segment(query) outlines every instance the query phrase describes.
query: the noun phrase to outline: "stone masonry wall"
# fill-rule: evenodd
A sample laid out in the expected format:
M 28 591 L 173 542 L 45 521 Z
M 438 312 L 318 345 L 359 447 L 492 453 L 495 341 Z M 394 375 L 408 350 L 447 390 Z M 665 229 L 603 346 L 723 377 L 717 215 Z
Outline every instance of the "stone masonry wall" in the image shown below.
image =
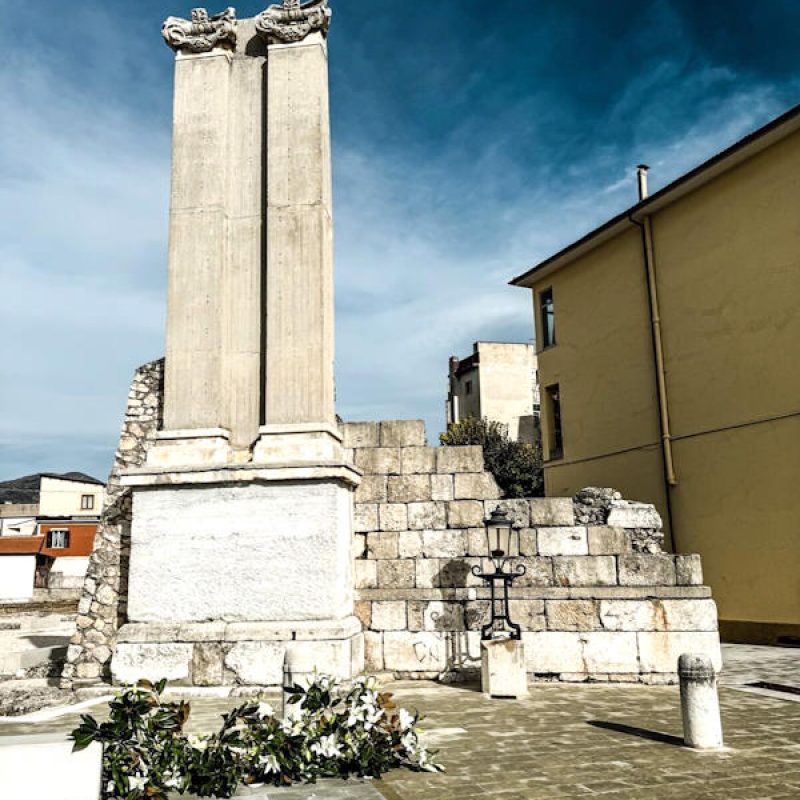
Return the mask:
M 506 508 L 520 530 L 521 561 L 528 569 L 511 591 L 511 616 L 522 626 L 529 672 L 539 678 L 572 681 L 629 681 L 673 683 L 679 654 L 687 651 L 708 653 L 720 667 L 716 609 L 709 588 L 703 585 L 700 556 L 662 553 L 661 521 L 653 506 L 625 501 L 611 489 L 589 489 L 575 498 L 503 499 L 492 474 L 485 472 L 481 447 L 428 447 L 422 421 L 345 423 L 344 442 L 365 478 L 356 493 L 354 547 L 357 614 L 365 628 L 367 671 L 388 671 L 402 677 L 455 677 L 480 666 L 480 627 L 489 619 L 489 591 L 471 571 L 475 564 L 489 570 L 483 521 L 499 504 Z
M 67 660 L 62 675 L 62 683 L 67 686 L 94 682 L 103 677 L 108 677 L 109 665 L 118 629 L 124 621 L 126 612 L 127 570 L 130 550 L 131 492 L 120 485 L 120 472 L 143 465 L 145 459 L 147 443 L 159 428 L 162 414 L 164 362 L 163 358 L 138 368 L 131 385 L 119 442 L 108 483 L 105 501 L 79 604 L 76 631 L 67 652 Z

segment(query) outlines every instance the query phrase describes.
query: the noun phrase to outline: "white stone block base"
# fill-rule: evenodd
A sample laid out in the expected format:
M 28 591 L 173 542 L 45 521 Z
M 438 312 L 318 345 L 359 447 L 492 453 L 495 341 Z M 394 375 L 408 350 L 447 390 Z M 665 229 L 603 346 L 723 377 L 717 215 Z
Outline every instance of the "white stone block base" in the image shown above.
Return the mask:
M 112 677 L 117 684 L 132 684 L 143 678 L 155 681 L 165 677 L 174 685 L 217 686 L 254 686 L 277 687 L 282 685 L 284 664 L 288 649 L 293 664 L 308 676 L 316 672 L 347 681 L 364 672 L 364 640 L 360 622 L 353 616 L 342 620 L 271 623 L 265 622 L 187 624 L 129 624 L 122 628 L 112 661 Z
M 482 657 L 481 664 L 481 675 L 482 691 L 490 697 L 507 698 L 518 698 L 528 695 L 526 665 L 523 642 L 510 639 L 508 640 L 482 641 L 481 646 Z

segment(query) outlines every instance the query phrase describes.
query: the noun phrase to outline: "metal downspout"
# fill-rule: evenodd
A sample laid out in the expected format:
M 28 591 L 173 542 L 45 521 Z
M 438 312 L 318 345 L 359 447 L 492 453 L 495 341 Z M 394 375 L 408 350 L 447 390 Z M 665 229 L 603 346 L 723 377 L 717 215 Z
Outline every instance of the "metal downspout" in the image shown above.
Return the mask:
M 650 309 L 652 339 L 654 352 L 664 471 L 666 485 L 666 500 L 672 549 L 675 550 L 675 534 L 673 525 L 670 488 L 679 485 L 674 466 L 669 411 L 659 300 L 656 279 L 656 272 L 651 217 L 646 215 L 641 223 L 631 216 L 630 220 L 641 229 Z

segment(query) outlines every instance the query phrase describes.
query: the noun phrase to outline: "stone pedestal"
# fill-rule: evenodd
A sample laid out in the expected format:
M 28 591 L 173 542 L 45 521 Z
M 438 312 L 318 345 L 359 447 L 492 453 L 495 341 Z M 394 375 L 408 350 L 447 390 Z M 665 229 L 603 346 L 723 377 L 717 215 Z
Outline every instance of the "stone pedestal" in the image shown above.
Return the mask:
M 481 680 L 483 693 L 490 697 L 503 698 L 518 698 L 528 695 L 526 666 L 523 643 L 517 640 L 503 639 L 504 640 L 482 641 L 481 646 Z

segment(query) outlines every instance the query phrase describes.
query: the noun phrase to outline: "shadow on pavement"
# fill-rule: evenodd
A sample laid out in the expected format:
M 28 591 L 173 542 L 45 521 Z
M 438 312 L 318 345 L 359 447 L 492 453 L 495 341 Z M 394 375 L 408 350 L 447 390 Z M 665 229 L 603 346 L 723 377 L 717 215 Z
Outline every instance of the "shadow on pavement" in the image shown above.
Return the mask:
M 684 747 L 684 741 L 681 737 L 631 726 L 626 724 L 606 721 L 595 720 L 591 720 L 586 723 L 594 727 L 635 736 L 670 745 Z

